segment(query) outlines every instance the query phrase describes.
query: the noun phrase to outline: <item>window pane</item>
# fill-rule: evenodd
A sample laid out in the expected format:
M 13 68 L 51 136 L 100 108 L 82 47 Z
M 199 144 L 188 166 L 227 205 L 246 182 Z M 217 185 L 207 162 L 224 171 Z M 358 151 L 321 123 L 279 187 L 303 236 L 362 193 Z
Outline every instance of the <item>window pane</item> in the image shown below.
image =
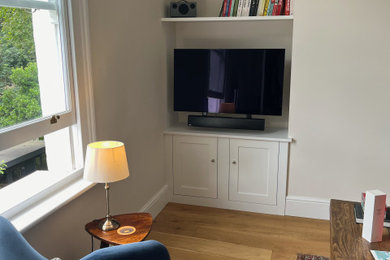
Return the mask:
M 64 70 L 62 66 L 63 57 L 58 22 L 58 17 L 56 11 L 19 8 L 0 7 L 0 129 L 11 126 L 34 119 L 60 113 L 69 110 L 69 102 L 67 98 L 68 94 L 64 82 L 68 75 L 63 76 Z
M 38 170 L 47 170 L 46 154 L 45 149 L 45 144 L 43 140 L 37 139 L 38 140 L 33 140 L 6 150 L 0 151 L 0 189 Z
M 13 147 L 2 151 L 0 151 L 0 189 L 25 177 L 32 174 L 37 173 L 41 175 L 45 172 L 50 175 L 54 175 L 63 176 L 75 171 L 75 164 L 73 158 L 72 136 L 71 127 L 66 127 L 66 128 L 56 131 L 45 136 Z M 44 183 L 46 180 L 42 178 L 41 182 Z

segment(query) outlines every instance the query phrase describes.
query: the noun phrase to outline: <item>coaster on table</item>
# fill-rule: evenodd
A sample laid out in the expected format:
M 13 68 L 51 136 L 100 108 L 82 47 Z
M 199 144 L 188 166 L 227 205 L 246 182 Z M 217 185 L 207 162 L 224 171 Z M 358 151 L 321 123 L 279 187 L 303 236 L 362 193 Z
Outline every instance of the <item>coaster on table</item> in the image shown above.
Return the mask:
M 133 234 L 136 230 L 136 228 L 132 226 L 125 226 L 121 227 L 117 229 L 117 233 L 120 235 L 128 235 Z

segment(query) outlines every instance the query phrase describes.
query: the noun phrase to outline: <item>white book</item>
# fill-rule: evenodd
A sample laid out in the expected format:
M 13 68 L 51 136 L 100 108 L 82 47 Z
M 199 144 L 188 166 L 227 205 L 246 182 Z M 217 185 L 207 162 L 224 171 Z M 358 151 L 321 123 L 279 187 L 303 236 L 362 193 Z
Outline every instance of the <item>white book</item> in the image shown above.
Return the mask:
M 245 5 L 244 12 L 243 16 L 249 16 L 250 8 L 251 4 L 251 0 L 246 0 Z
M 362 237 L 369 242 L 377 242 L 382 241 L 383 227 L 384 217 L 386 205 L 386 194 L 381 191 L 377 190 L 370 190 L 366 192 L 364 215 L 362 233 Z
M 293 15 L 294 13 L 294 3 L 295 1 L 294 0 L 290 0 L 290 15 Z
M 243 16 L 243 13 L 244 5 L 247 0 L 239 0 L 238 8 L 237 12 L 237 16 Z

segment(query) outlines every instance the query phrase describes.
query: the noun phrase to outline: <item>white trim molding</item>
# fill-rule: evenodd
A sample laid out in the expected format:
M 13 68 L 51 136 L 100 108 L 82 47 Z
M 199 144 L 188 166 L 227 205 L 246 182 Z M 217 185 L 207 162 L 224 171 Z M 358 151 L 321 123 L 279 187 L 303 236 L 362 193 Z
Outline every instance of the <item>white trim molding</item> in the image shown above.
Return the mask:
M 286 200 L 285 215 L 294 216 L 308 218 L 320 219 L 329 220 L 330 199 L 325 199 L 308 197 L 298 196 L 287 196 Z
M 68 1 L 73 5 L 70 9 L 72 12 L 71 26 L 74 37 L 72 37 L 72 50 L 74 66 L 75 69 L 73 73 L 77 79 L 77 87 L 81 87 L 82 91 L 80 93 L 76 93 L 76 97 L 79 102 L 85 103 L 84 110 L 86 111 L 78 111 L 77 115 L 79 119 L 85 126 L 83 126 L 83 144 L 85 148 L 88 143 L 96 141 L 96 128 L 94 102 L 91 58 L 90 41 L 89 21 L 88 0 L 72 0 Z
M 167 204 L 169 201 L 170 203 L 170 197 L 171 197 L 168 191 L 168 185 L 166 184 L 138 211 L 143 212 L 148 212 L 152 215 L 153 219 L 158 215 Z
M 94 186 L 95 184 L 84 180 L 80 178 L 65 186 L 64 186 L 51 194 L 42 198 L 39 202 L 31 205 L 26 209 L 13 216 L 9 219 L 19 232 L 25 232 L 35 225 L 37 223 L 54 212 L 60 208 L 64 206 L 84 193 Z

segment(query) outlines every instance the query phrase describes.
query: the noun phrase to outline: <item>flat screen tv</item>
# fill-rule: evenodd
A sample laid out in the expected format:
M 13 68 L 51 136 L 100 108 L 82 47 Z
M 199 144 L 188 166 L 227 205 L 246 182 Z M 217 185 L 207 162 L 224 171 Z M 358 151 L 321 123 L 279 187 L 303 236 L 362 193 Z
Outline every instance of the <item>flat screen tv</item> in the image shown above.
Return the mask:
M 174 111 L 181 111 L 211 113 L 219 113 L 257 115 L 282 115 L 282 109 L 285 50 L 285 49 L 174 49 Z

